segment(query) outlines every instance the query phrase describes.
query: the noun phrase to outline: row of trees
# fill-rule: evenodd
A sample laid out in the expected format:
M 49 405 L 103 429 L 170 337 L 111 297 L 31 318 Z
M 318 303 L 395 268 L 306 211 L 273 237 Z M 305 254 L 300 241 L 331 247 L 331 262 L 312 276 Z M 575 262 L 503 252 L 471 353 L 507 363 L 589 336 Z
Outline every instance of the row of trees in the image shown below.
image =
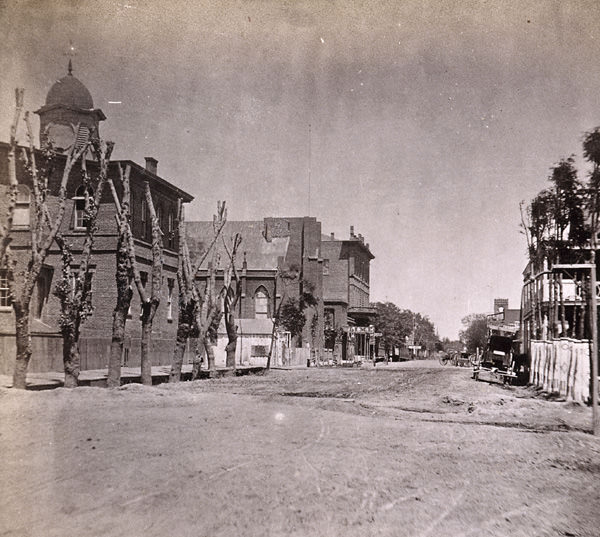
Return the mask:
M 109 165 L 113 144 L 104 142 L 93 135 L 73 145 L 64 157 L 50 145 L 39 150 L 35 149 L 29 113 L 23 114 L 24 91 L 16 90 L 16 108 L 11 130 L 8 157 L 8 200 L 6 217 L 0 224 L 0 265 L 6 272 L 9 297 L 15 316 L 16 352 L 13 387 L 26 388 L 26 374 L 32 351 L 29 321 L 32 297 L 43 266 L 55 243 L 62 255 L 62 271 L 54 290 L 61 303 L 59 326 L 63 339 L 63 356 L 66 387 L 77 386 L 80 369 L 78 345 L 82 325 L 92 314 L 90 265 L 97 228 L 97 217 L 104 191 L 110 189 L 117 225 L 116 266 L 117 301 L 113 313 L 112 336 L 108 368 L 108 386 L 119 386 L 121 377 L 121 364 L 127 316 L 134 291 L 138 294 L 142 305 L 141 378 L 144 384 L 152 383 L 150 354 L 153 319 L 160 303 L 163 259 L 163 236 L 154 206 L 150 185 L 145 183 L 145 199 L 152 223 L 151 256 L 152 266 L 149 282 L 143 282 L 136 258 L 136 249 L 131 228 L 129 167 L 118 166 L 118 186 L 109 174 Z M 179 287 L 179 309 L 177 339 L 173 355 L 171 380 L 176 381 L 180 379 L 183 352 L 190 337 L 195 337 L 205 348 L 209 370 L 214 368 L 213 338 L 223 315 L 228 335 L 227 364 L 234 367 L 237 335 L 235 323 L 235 307 L 240 295 L 240 285 L 235 266 L 236 255 L 243 238 L 238 233 L 229 242 L 221 235 L 227 219 L 225 203 L 219 203 L 213 222 L 213 237 L 207 248 L 192 259 L 185 239 L 183 205 L 180 199 L 177 220 L 179 239 L 179 264 L 177 276 Z M 62 233 L 67 203 L 67 184 L 78 167 L 84 187 L 86 232 L 81 242 L 72 245 Z M 17 173 L 19 159 L 32 191 L 30 217 L 30 245 L 25 259 L 16 255 L 11 246 L 14 236 L 13 223 L 19 188 Z M 222 284 L 217 285 L 216 276 L 220 261 L 216 245 L 221 240 L 228 258 Z M 17 131 L 22 120 L 25 125 L 27 144 L 22 147 L 17 144 Z M 207 281 L 203 282 L 196 277 L 201 265 L 210 256 Z M 91 153 L 95 161 L 92 173 L 88 169 L 87 156 Z M 61 177 L 58 187 L 51 183 L 57 169 Z M 196 359 L 193 374 L 198 375 L 200 364 Z
M 583 146 L 583 156 L 592 166 L 587 175 L 587 182 L 583 183 L 579 180 L 575 166 L 574 155 L 562 159 L 552 168 L 549 177 L 550 186 L 537 194 L 529 204 L 521 203 L 521 228 L 527 241 L 529 259 L 538 265 L 545 257 L 551 263 L 560 260 L 561 255 L 575 247 L 593 246 L 597 244 L 598 222 L 600 215 L 600 126 L 584 135 Z
M 600 126 L 583 135 L 583 157 L 590 165 L 585 182 L 579 179 L 573 155 L 562 159 L 552 168 L 549 177 L 550 186 L 536 195 L 529 204 L 521 203 L 521 229 L 526 238 L 532 277 L 556 263 L 574 264 L 595 262 L 598 239 L 600 212 Z M 586 330 L 586 299 L 588 292 L 587 271 L 574 271 L 572 274 L 578 294 L 582 299 L 577 308 L 568 314 L 565 308 L 563 278 L 561 273 L 546 274 L 547 296 L 542 300 L 542 280 L 535 280 L 528 289 L 528 296 L 533 312 L 533 331 L 536 337 L 541 337 L 544 325 L 548 327 L 550 334 L 554 336 L 562 335 L 583 338 Z
M 394 349 L 405 347 L 408 341 L 432 352 L 440 349 L 440 340 L 436 333 L 435 327 L 428 317 L 411 311 L 407 309 L 402 309 L 390 302 L 375 302 L 376 314 L 374 324 L 375 330 L 382 334 L 380 342 L 384 349 L 386 356 L 392 353 Z

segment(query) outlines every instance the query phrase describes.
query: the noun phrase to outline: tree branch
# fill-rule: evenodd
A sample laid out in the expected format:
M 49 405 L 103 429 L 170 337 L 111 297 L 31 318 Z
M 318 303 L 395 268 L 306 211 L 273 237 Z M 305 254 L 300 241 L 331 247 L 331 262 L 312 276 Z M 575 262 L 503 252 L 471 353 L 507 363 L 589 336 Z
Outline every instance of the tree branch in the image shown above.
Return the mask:
M 217 215 L 213 215 L 213 227 L 214 233 L 212 241 L 206 250 L 200 254 L 196 263 L 192 267 L 192 272 L 195 276 L 198 271 L 217 241 L 227 221 L 227 212 L 224 200 L 223 202 L 218 202 L 217 207 Z

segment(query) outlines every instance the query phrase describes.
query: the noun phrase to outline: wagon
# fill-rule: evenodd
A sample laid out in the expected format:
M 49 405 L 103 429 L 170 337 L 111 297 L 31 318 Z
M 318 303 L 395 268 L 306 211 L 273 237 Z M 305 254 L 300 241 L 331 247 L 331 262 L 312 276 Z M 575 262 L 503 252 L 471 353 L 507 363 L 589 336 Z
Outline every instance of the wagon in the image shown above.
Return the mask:
M 514 338 L 510 336 L 500 335 L 490 335 L 479 361 L 475 363 L 473 370 L 473 379 L 478 380 L 481 371 L 488 371 L 502 378 L 503 382 L 507 383 L 517 377 L 517 362 L 513 348 Z

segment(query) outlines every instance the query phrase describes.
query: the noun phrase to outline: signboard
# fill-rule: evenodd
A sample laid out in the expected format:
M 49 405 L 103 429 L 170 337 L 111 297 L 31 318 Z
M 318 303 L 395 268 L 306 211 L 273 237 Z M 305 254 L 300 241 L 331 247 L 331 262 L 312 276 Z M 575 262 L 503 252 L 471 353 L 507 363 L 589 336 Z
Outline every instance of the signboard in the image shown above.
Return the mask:
M 370 325 L 372 326 L 353 326 L 348 328 L 348 333 L 351 334 L 368 334 L 373 335 L 375 334 L 375 330 L 374 326 Z
M 408 348 L 412 350 L 419 350 L 423 347 L 420 345 L 409 345 Z

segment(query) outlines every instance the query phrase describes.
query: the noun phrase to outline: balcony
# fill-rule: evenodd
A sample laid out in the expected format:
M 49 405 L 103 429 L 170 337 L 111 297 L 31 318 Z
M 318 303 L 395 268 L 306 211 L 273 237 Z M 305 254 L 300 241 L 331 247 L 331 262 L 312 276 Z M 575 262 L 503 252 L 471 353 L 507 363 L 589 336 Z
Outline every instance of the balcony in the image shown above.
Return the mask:
M 373 306 L 349 306 L 347 312 L 349 316 L 357 317 L 359 316 L 363 317 L 368 316 L 374 316 L 376 313 L 376 308 Z

